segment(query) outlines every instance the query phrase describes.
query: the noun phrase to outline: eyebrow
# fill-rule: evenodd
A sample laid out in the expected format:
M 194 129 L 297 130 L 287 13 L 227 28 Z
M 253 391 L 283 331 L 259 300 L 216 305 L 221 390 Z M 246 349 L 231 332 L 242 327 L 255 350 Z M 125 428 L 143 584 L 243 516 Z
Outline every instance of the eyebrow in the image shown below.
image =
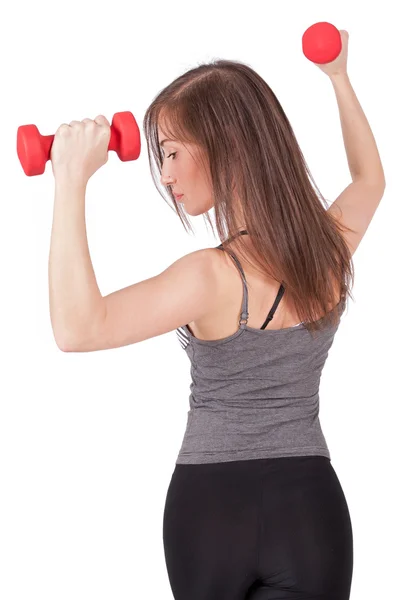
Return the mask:
M 160 142 L 160 146 L 162 147 L 164 143 L 164 142 L 169 141 L 174 143 L 174 141 L 168 138 L 166 138 Z

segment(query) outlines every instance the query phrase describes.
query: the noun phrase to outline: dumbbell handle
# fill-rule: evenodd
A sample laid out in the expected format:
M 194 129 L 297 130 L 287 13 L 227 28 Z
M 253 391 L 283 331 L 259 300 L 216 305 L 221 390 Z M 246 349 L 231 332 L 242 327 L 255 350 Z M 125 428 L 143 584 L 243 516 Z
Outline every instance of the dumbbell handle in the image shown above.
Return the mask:
M 49 135 L 45 136 L 41 135 L 41 143 L 44 154 L 46 158 L 46 163 L 50 159 L 51 153 L 51 149 L 55 136 L 56 135 Z M 108 151 L 117 151 L 119 146 L 119 134 L 111 124 L 111 135 L 108 148 Z
M 19 126 L 17 134 L 17 153 L 21 164 L 26 175 L 30 176 L 42 174 L 44 172 L 46 163 L 51 157 L 51 149 L 55 135 L 41 135 L 34 124 Z M 135 119 L 131 112 L 127 111 L 125 112 L 115 113 L 110 127 L 111 133 L 110 139 L 108 147 L 108 151 L 112 150 L 117 153 L 121 161 L 125 161 L 136 160 L 140 153 L 140 132 Z

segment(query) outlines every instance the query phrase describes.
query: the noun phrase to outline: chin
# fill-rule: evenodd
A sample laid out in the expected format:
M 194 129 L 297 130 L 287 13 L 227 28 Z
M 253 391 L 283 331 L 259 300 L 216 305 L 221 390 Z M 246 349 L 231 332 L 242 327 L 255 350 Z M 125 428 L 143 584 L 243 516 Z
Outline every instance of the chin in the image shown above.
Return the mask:
M 185 212 L 191 216 L 198 216 L 203 214 L 207 211 L 206 210 L 202 209 L 189 209 L 186 207 L 184 207 Z
M 204 202 L 202 206 L 196 206 L 194 207 L 189 204 L 185 204 L 185 202 L 181 203 L 186 213 L 192 216 L 198 216 L 204 214 L 211 209 L 214 205 L 214 203 L 208 203 L 204 204 Z

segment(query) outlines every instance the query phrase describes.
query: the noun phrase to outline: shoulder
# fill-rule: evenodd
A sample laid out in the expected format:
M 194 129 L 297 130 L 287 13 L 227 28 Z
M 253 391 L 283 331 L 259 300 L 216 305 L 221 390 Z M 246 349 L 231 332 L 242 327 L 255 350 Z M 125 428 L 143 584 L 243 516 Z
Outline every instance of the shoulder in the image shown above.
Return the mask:
M 212 247 L 195 251 L 182 257 L 178 262 L 181 262 L 181 269 L 185 270 L 185 266 L 190 269 L 192 276 L 187 278 L 186 285 L 191 286 L 197 289 L 197 293 L 201 296 L 202 302 L 206 309 L 201 318 L 207 318 L 207 315 L 213 314 L 225 300 L 227 292 L 229 273 L 229 267 L 233 264 L 227 266 L 227 253 L 219 249 Z
M 179 281 L 181 289 L 188 298 L 194 295 L 210 310 L 213 306 L 217 293 L 218 282 L 221 276 L 221 259 L 219 255 L 224 253 L 214 248 L 206 248 L 197 250 L 183 256 L 170 265 L 164 272 L 165 277 L 175 283 Z
M 189 253 L 176 260 L 169 268 L 170 269 L 175 267 L 182 271 L 188 269 L 201 275 L 203 280 L 208 280 L 212 283 L 214 278 L 217 274 L 220 267 L 220 261 L 221 259 L 219 255 L 224 253 L 214 248 L 204 248 Z
M 178 261 L 182 264 L 189 264 L 207 274 L 208 274 L 212 277 L 219 274 L 222 265 L 226 264 L 226 253 L 214 247 L 209 248 L 205 248 L 197 250 L 185 255 Z

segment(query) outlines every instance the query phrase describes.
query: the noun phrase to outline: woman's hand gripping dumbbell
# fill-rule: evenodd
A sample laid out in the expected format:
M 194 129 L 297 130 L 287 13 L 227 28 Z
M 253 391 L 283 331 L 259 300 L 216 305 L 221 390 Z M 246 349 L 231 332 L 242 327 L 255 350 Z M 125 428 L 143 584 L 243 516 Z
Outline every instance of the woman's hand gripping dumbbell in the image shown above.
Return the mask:
M 313 62 L 324 72 L 329 76 L 347 72 L 348 41 L 349 35 L 346 30 L 339 30 L 333 25 L 327 22 L 320 22 L 314 24 L 305 31 L 302 38 L 303 53 L 309 60 Z
M 139 157 L 141 148 L 140 133 L 136 120 L 130 111 L 115 113 L 111 126 L 106 118 L 100 114 L 95 120 L 72 121 L 69 125 L 63 124 L 59 127 L 55 135 L 42 136 L 35 125 L 26 125 L 18 127 L 17 138 L 17 153 L 25 174 L 29 176 L 39 175 L 44 173 L 46 162 L 51 159 L 54 176 L 62 172 L 71 176 L 88 180 L 98 168 L 107 162 L 109 149 L 115 151 L 122 161 L 128 161 L 135 160 Z

